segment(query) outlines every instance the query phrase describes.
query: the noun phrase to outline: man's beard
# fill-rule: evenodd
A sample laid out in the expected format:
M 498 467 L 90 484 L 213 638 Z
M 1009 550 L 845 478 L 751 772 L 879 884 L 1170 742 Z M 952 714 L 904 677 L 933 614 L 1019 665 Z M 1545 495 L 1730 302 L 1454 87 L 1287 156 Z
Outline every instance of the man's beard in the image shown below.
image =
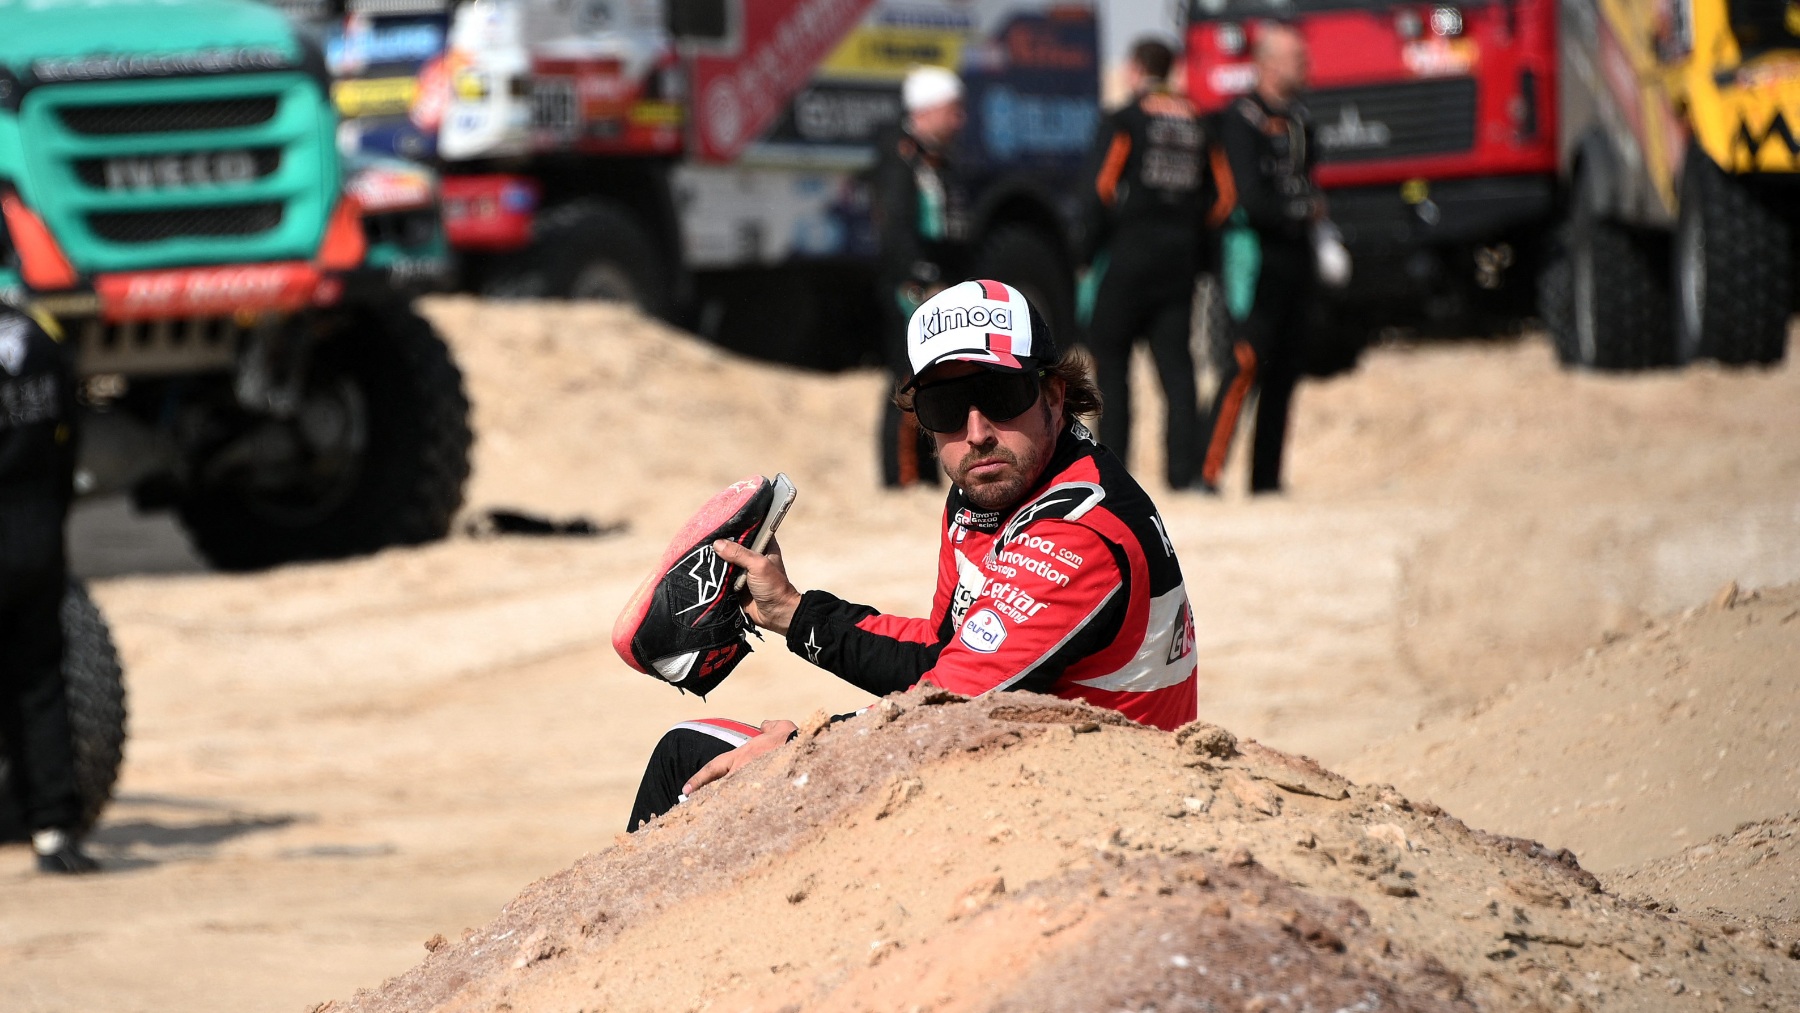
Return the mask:
M 1022 458 L 1003 447 L 996 446 L 987 450 L 971 450 L 952 471 L 952 478 L 972 503 L 984 510 L 1002 510 L 1017 503 L 1042 469 L 1042 462 L 1034 448 Z M 971 464 L 978 460 L 1006 462 L 1010 467 L 1004 478 L 972 486 L 967 476 Z

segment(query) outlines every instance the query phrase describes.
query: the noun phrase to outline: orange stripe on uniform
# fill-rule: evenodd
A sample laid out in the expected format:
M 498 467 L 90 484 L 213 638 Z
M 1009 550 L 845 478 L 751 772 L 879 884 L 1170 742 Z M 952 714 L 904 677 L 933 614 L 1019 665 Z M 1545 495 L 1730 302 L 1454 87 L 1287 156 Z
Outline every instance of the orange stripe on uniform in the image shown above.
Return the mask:
M 1131 145 L 1129 133 L 1120 132 L 1115 135 L 1096 181 L 1096 190 L 1103 203 L 1109 206 L 1115 203 L 1117 186 L 1130 153 Z
M 1208 216 L 1208 224 L 1216 229 L 1226 221 L 1236 206 L 1237 196 L 1234 177 L 1222 145 L 1214 145 L 1210 151 L 1210 158 L 1215 184 L 1218 190 L 1218 197 Z
M 1223 402 L 1202 469 L 1202 477 L 1208 484 L 1216 486 L 1235 432 L 1235 428 L 1245 399 L 1255 381 L 1256 367 L 1256 355 L 1249 342 L 1239 341 L 1234 344 L 1234 355 L 1240 370 L 1225 393 Z

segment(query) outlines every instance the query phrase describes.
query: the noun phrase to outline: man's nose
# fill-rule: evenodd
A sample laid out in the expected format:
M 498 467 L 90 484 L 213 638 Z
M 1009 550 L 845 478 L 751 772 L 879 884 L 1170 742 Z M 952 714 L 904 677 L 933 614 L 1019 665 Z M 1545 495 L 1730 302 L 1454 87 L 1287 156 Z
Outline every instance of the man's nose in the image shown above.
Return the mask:
M 985 416 L 978 407 L 971 405 L 968 414 L 965 430 L 965 438 L 970 444 L 981 445 L 993 441 L 996 437 L 994 426 Z

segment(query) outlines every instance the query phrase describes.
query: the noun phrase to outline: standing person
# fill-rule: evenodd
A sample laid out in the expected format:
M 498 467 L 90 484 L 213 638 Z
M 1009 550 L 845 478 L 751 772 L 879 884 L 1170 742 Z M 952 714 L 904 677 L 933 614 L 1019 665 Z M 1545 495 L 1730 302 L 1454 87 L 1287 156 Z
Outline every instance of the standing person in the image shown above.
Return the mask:
M 64 529 L 72 499 L 75 458 L 73 369 L 53 323 L 44 325 L 21 313 L 0 306 L 0 740 L 4 740 L 10 783 L 31 830 L 38 870 L 49 873 L 86 873 L 99 867 L 83 850 L 76 832 L 81 812 L 62 665 L 64 645 L 60 614 L 67 583 Z
M 884 319 L 883 347 L 892 382 L 888 394 L 912 378 L 905 343 L 907 320 L 914 309 L 932 294 L 963 275 L 966 264 L 966 209 L 963 191 L 949 161 L 948 151 L 965 122 L 961 78 L 944 67 L 916 67 L 905 79 L 901 92 L 905 117 L 900 127 L 881 140 L 874 174 L 873 213 L 880 244 L 878 291 Z M 883 484 L 891 488 L 938 480 L 929 437 L 885 395 L 879 440 Z
M 1088 234 L 1090 273 L 1099 276 L 1088 333 L 1106 411 L 1099 422 L 1099 440 L 1122 460 L 1128 460 L 1131 424 L 1129 366 L 1131 349 L 1140 338 L 1149 344 L 1167 404 L 1165 432 L 1165 477 L 1173 490 L 1191 486 L 1199 466 L 1199 402 L 1190 343 L 1192 301 L 1202 245 L 1211 228 L 1223 223 L 1233 204 L 1232 174 L 1209 143 L 1204 123 L 1186 99 L 1169 91 L 1168 78 L 1175 56 L 1165 44 L 1149 38 L 1133 46 L 1127 73 L 1134 98 L 1102 121 L 1094 151 Z
M 1236 330 L 1232 360 L 1225 363 L 1209 417 L 1201 479 L 1206 491 L 1216 492 L 1241 409 L 1252 388 L 1258 391 L 1250 485 L 1251 493 L 1276 493 L 1282 489 L 1282 460 L 1291 398 L 1299 376 L 1315 282 L 1314 226 L 1325 219 L 1325 202 L 1312 177 L 1315 160 L 1311 120 L 1300 99 L 1309 68 L 1305 41 L 1293 27 L 1269 22 L 1258 29 L 1253 45 L 1257 87 L 1220 114 L 1220 138 L 1235 180 L 1242 224 L 1236 216 L 1222 243 L 1221 278 Z
M 897 399 L 930 435 L 953 484 L 943 517 L 935 590 L 928 619 L 887 615 L 820 590 L 800 591 L 789 581 L 778 545 L 761 554 L 726 539 L 712 544 L 720 558 L 748 572 L 748 618 L 784 638 L 789 650 L 871 694 L 886 695 L 926 682 L 970 697 L 1004 689 L 1040 692 L 1111 708 L 1141 723 L 1172 731 L 1196 716 L 1196 665 L 1192 616 L 1176 554 L 1153 502 L 1109 450 L 1096 444 L 1079 418 L 1099 411 L 1099 394 L 1080 355 L 1061 355 L 1040 314 L 1011 286 L 983 279 L 959 283 L 927 301 L 911 317 L 907 344 L 914 377 Z M 717 720 L 684 723 L 663 736 L 651 758 L 627 827 L 671 809 L 682 797 L 787 741 L 796 727 L 789 721 L 768 721 L 759 726 Z

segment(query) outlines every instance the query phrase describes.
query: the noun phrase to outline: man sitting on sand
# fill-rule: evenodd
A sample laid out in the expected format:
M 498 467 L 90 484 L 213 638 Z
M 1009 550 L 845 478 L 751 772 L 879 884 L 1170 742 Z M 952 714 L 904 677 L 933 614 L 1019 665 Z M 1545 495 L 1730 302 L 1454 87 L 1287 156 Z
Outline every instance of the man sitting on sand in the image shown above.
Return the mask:
M 1196 715 L 1193 620 L 1173 547 L 1150 499 L 1111 452 L 1098 445 L 1078 417 L 1098 414 L 1101 402 L 1085 358 L 1059 353 L 1042 316 L 1011 286 L 983 279 L 954 285 L 922 304 L 909 319 L 907 345 L 914 375 L 896 399 L 932 437 L 952 485 L 946 508 L 936 587 L 930 618 L 893 617 L 815 589 L 802 593 L 790 582 L 777 544 L 764 555 L 725 539 L 712 545 L 720 557 L 748 572 L 746 613 L 756 625 L 785 637 L 790 650 L 878 697 L 927 683 L 968 696 L 1009 689 L 1047 693 L 1114 709 L 1140 722 L 1172 731 Z M 630 829 L 670 809 L 686 795 L 786 742 L 796 729 L 790 721 L 767 721 L 759 729 L 729 721 L 686 722 L 666 734 L 653 753 L 630 818 Z

